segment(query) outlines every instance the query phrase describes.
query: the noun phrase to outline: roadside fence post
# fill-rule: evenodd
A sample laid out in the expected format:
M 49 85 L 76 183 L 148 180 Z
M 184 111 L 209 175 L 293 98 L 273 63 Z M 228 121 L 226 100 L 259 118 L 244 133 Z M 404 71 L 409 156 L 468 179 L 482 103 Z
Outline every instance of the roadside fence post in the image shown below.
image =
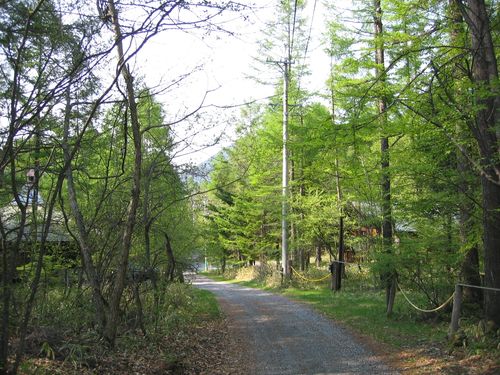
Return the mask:
M 459 325 L 459 320 L 461 312 L 462 297 L 463 287 L 459 284 L 455 284 L 455 291 L 454 295 L 451 322 L 449 330 L 448 337 L 450 339 L 454 333 L 458 331 Z

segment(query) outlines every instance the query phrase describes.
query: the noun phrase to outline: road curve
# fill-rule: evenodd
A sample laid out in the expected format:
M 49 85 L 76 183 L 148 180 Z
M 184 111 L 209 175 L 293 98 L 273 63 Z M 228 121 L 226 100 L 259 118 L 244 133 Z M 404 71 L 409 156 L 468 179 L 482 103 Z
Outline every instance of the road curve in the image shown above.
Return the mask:
M 317 375 L 340 374 L 397 374 L 377 358 L 373 353 L 354 338 L 345 330 L 329 319 L 317 313 L 307 306 L 290 300 L 282 296 L 263 291 L 227 283 L 214 281 L 199 275 L 193 279 L 193 285 L 212 292 L 217 296 L 228 319 L 230 334 L 238 338 L 245 347 L 245 356 L 251 368 L 247 370 L 242 368 L 242 373 L 262 375 L 287 375 L 312 374 Z

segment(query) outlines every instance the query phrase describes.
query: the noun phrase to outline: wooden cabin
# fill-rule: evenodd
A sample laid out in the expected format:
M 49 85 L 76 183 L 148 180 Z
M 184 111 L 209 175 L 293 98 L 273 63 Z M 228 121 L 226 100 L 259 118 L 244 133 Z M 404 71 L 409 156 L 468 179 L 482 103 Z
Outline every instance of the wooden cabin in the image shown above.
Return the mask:
M 14 197 L 6 206 L 0 208 L 0 238 L 3 244 L 2 248 L 7 248 L 13 245 L 21 231 L 21 243 L 19 247 L 17 265 L 21 265 L 30 261 L 33 255 L 38 249 L 38 244 L 41 240 L 47 224 L 46 220 L 47 213 L 45 201 L 40 193 L 35 187 L 35 171 L 31 168 L 27 173 L 27 179 L 25 184 L 20 190 L 18 194 L 18 199 L 26 209 L 26 220 L 22 229 L 21 226 L 21 212 L 18 202 Z M 50 223 L 49 231 L 46 239 L 48 255 L 56 254 L 63 258 L 74 259 L 79 256 L 76 245 L 69 234 L 66 226 L 64 216 L 61 211 L 54 209 Z

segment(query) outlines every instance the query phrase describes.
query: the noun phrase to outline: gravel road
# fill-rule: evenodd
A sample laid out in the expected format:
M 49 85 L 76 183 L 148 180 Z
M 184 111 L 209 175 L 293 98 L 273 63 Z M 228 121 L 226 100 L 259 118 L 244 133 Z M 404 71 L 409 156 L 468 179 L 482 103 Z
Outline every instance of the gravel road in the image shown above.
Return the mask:
M 193 281 L 194 286 L 211 291 L 217 296 L 226 315 L 231 336 L 236 338 L 242 351 L 242 364 L 241 373 L 262 375 L 309 374 L 319 375 L 336 374 L 397 374 L 377 358 L 373 353 L 354 338 L 345 330 L 329 319 L 315 312 L 307 306 L 290 300 L 282 296 L 246 287 L 211 280 L 202 276 L 197 276 Z

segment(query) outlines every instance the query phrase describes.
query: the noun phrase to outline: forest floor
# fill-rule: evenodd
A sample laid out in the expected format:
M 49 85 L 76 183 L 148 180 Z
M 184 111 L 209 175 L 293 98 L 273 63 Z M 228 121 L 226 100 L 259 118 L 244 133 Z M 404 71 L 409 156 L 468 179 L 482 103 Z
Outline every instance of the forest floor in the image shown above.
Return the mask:
M 153 375 L 216 375 L 239 374 L 239 367 L 246 368 L 244 355 L 234 337 L 230 336 L 227 321 L 221 313 L 217 302 L 212 294 L 184 284 L 178 284 L 166 289 L 171 301 L 163 304 L 164 313 L 158 327 L 148 320 L 146 337 L 140 330 L 131 329 L 131 321 L 122 325 L 114 348 L 110 348 L 89 325 L 85 318 L 84 311 L 59 312 L 63 319 L 54 323 L 47 320 L 30 328 L 26 337 L 25 354 L 21 363 L 18 373 L 44 375 L 60 374 Z M 83 323 L 78 330 L 70 322 L 77 315 Z M 10 343 L 13 353 L 19 342 L 15 335 Z M 15 360 L 11 356 L 10 364 Z
M 147 338 L 135 336 L 134 348 L 123 344 L 114 350 L 103 350 L 97 345 L 87 351 L 86 360 L 82 361 L 43 354 L 36 352 L 28 353 L 20 369 L 19 374 L 53 374 L 88 375 L 92 374 L 121 375 L 216 375 L 241 374 L 241 368 L 248 368 L 250 364 L 244 364 L 244 351 L 241 351 L 241 343 L 237 343 L 230 333 L 227 327 L 227 321 L 222 317 L 215 320 L 210 320 L 176 332 L 154 343 L 148 342 Z

